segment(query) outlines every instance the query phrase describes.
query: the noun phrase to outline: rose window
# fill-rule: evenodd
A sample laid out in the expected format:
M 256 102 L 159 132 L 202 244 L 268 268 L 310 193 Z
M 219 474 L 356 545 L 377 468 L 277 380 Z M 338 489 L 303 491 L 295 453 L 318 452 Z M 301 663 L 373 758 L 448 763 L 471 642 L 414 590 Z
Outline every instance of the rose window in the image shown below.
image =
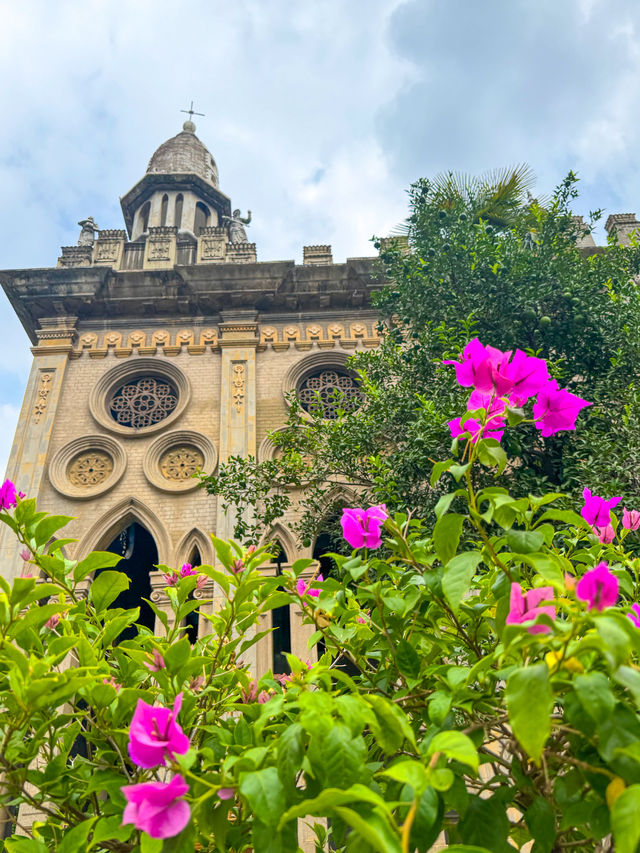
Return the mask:
M 354 410 L 361 399 L 361 394 L 356 380 L 346 372 L 336 369 L 323 369 L 308 376 L 301 384 L 298 390 L 298 397 L 303 407 L 307 412 L 329 419 L 336 419 L 340 410 L 348 412 Z
M 202 469 L 204 462 L 204 456 L 200 450 L 192 446 L 179 446 L 171 448 L 162 455 L 159 462 L 160 471 L 165 478 L 169 480 L 182 481 L 193 477 L 197 470 Z
M 72 485 L 82 487 L 89 487 L 104 483 L 114 470 L 113 460 L 108 453 L 99 451 L 84 452 L 76 456 L 71 462 L 67 470 L 67 476 Z
M 118 424 L 135 429 L 151 426 L 167 418 L 174 410 L 178 403 L 178 393 L 173 385 L 164 378 L 144 377 L 123 385 L 116 390 L 108 405 L 111 416 Z

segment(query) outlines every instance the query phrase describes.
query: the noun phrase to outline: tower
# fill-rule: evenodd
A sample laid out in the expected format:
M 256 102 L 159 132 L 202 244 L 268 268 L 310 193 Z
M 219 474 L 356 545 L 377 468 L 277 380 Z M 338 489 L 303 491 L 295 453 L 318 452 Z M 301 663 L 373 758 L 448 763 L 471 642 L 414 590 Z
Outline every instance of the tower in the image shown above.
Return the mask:
M 155 150 L 144 176 L 121 200 L 126 229 L 100 229 L 91 217 L 80 222 L 82 229 L 77 246 L 63 247 L 56 268 L 1 271 L 0 282 L 32 342 L 33 362 L 6 475 L 44 510 L 75 517 L 64 533 L 78 540 L 64 549 L 70 558 L 81 558 L 93 549 L 115 549 L 125 557 L 119 567 L 133 578 L 127 607 L 148 596 L 163 608 L 165 581 L 154 564 L 213 563 L 210 531 L 224 539 L 232 534 L 233 522 L 191 476 L 198 468 L 210 473 L 232 454 L 268 459 L 276 450 L 266 435 L 286 421 L 288 391 L 330 390 L 337 385 L 350 394 L 357 390 L 344 362 L 355 349 L 377 346 L 376 318 L 368 303 L 371 290 L 378 286 L 372 258 L 354 258 L 334 265 L 329 246 L 305 246 L 302 266 L 290 260 L 258 262 L 255 245 L 247 240 L 245 227 L 250 223 L 220 190 L 217 165 L 189 119 L 178 134 Z M 251 665 L 257 675 L 276 666 L 277 647 L 308 657 L 307 630 L 294 608 L 282 620 L 280 639 L 266 638 L 258 644 Z M 313 548 L 299 549 L 285 519 L 267 538 L 278 538 L 287 560 L 311 555 Z M 19 575 L 23 564 L 7 527 L 0 544 L 8 578 Z M 213 583 L 196 594 L 204 599 L 216 598 Z M 154 628 L 154 613 L 143 608 L 141 618 Z

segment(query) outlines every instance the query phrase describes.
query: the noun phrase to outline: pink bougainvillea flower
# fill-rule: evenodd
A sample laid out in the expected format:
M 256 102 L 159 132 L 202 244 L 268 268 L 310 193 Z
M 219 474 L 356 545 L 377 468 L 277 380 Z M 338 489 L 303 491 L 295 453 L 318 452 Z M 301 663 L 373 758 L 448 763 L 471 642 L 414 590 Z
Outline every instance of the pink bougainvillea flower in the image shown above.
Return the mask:
M 457 383 L 464 387 L 474 387 L 478 390 L 489 393 L 494 390 L 494 382 L 491 369 L 498 366 L 506 354 L 495 348 L 484 345 L 475 337 L 465 347 L 462 354 L 462 360 L 458 362 L 454 360 L 445 360 L 442 364 L 455 365 Z
M 167 758 L 173 758 L 177 755 L 186 753 L 189 748 L 189 740 L 176 720 L 181 707 L 183 694 L 179 693 L 175 699 L 173 709 L 153 706 L 139 699 L 130 725 L 128 749 L 132 761 L 140 767 L 148 769 L 165 764 Z
M 203 688 L 206 682 L 205 675 L 199 675 L 191 678 L 188 686 L 191 691 L 195 693 L 199 693 Z
M 149 662 L 145 662 L 144 665 L 149 671 L 153 672 L 157 672 L 166 667 L 165 662 L 162 656 L 158 650 L 154 648 L 152 651 L 152 660 Z
M 166 584 L 170 586 L 177 586 L 179 578 L 177 574 L 173 573 L 169 574 L 163 574 L 163 578 Z
M 494 387 L 498 396 L 503 397 L 508 395 L 515 405 L 522 405 L 529 399 L 537 394 L 549 380 L 547 365 L 545 359 L 529 356 L 518 348 L 511 358 L 511 352 L 505 352 L 502 357 L 497 363 L 492 362 L 491 373 Z
M 54 630 L 58 625 L 60 621 L 60 614 L 54 613 L 45 623 L 44 627 L 50 630 Z
M 626 614 L 635 627 L 640 628 L 640 604 L 636 603 L 632 605 L 631 612 Z
M 592 494 L 588 488 L 583 488 L 584 505 L 581 509 L 581 514 L 589 524 L 594 527 L 605 528 L 610 524 L 610 512 L 620 501 L 622 497 L 614 497 L 607 500 Z
M 197 575 L 198 573 L 196 568 L 193 568 L 191 564 L 187 563 L 182 565 L 179 574 L 181 579 L 182 578 L 192 575 Z
M 615 531 L 612 525 L 609 524 L 605 527 L 594 527 L 593 529 L 600 542 L 604 544 L 610 544 L 615 538 Z
M 577 416 L 582 409 L 593 404 L 564 389 L 559 389 L 556 380 L 550 380 L 538 391 L 538 395 L 533 407 L 533 412 L 536 428 L 540 430 L 543 437 L 549 437 L 560 431 L 574 430 Z
M 247 555 L 251 555 L 256 552 L 257 548 L 256 544 L 252 544 L 247 547 Z
M 633 510 L 629 510 L 625 507 L 623 510 L 622 522 L 623 528 L 634 531 L 640 527 L 640 511 Z
M 385 520 L 389 517 L 385 505 L 381 504 L 366 509 L 358 508 L 344 508 L 341 523 L 344 538 L 352 548 L 360 548 L 365 547 L 373 549 L 377 548 L 382 544 L 381 529 Z
M 296 591 L 301 597 L 307 594 L 313 597 L 318 598 L 320 595 L 320 590 L 316 589 L 310 588 L 311 584 L 306 584 L 302 578 L 299 578 L 296 585 Z M 321 583 L 324 579 L 320 573 L 315 580 L 316 583 Z
M 241 572 L 246 568 L 244 562 L 238 558 L 231 565 L 231 569 L 233 573 L 237 575 Z
M 176 774 L 169 783 L 157 782 L 149 782 L 122 787 L 121 789 L 128 802 L 123 813 L 123 825 L 131 823 L 137 829 L 145 832 L 153 838 L 163 839 L 178 835 L 186 826 L 190 819 L 190 808 L 187 802 L 181 798 L 188 792 L 188 786 L 183 777 Z
M 23 548 L 20 553 L 20 558 L 21 556 L 22 560 L 26 562 L 30 560 L 32 556 L 31 552 L 26 548 Z
M 121 689 L 122 685 L 116 682 L 113 676 L 103 678 L 103 683 L 113 687 L 117 692 Z
M 25 496 L 21 493 L 17 496 L 15 484 L 7 478 L 0 488 L 0 510 L 5 510 L 16 506 L 17 497 L 23 498 Z
M 199 574 L 196 581 L 196 589 L 199 590 L 206 586 L 208 579 L 207 575 Z
M 506 624 L 520 624 L 535 620 L 540 614 L 547 614 L 551 619 L 555 619 L 556 611 L 553 605 L 541 605 L 541 602 L 553 600 L 554 594 L 553 588 L 549 586 L 532 589 L 523 594 L 520 584 L 512 583 L 510 597 L 510 610 L 506 620 Z M 527 626 L 528 633 L 544 633 L 551 630 L 549 626 L 543 624 Z
M 503 415 L 506 407 L 504 401 L 497 397 L 478 391 L 474 391 L 468 400 L 467 408 L 472 411 L 483 408 L 487 411 L 487 418 L 484 424 L 473 418 L 464 416 L 453 420 L 448 423 L 453 438 L 467 432 L 470 436 L 470 441 L 475 444 L 480 437 L 493 439 L 500 441 L 504 433 L 505 421 Z
M 596 609 L 601 612 L 605 607 L 612 606 L 616 603 L 618 592 L 618 578 L 610 572 L 606 562 L 601 562 L 593 569 L 585 573 L 576 584 L 576 597 L 588 603 L 588 609 Z
M 217 793 L 218 798 L 222 800 L 227 800 L 231 799 L 234 795 L 234 788 L 220 788 Z

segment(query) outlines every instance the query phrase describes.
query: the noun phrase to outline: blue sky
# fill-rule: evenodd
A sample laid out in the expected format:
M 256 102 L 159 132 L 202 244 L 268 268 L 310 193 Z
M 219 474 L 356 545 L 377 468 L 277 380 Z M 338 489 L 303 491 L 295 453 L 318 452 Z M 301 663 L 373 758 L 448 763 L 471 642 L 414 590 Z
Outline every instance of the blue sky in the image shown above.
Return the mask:
M 332 243 L 335 260 L 372 253 L 371 234 L 385 234 L 406 215 L 406 187 L 417 178 L 450 169 L 475 172 L 526 161 L 538 175 L 538 193 L 549 193 L 571 167 L 582 178 L 578 214 L 601 206 L 608 213 L 640 210 L 640 121 L 640 5 L 630 0 L 521 0 L 273 0 L 55 0 L 0 0 L 0 112 L 0 269 L 54 266 L 61 246 L 76 243 L 79 219 L 91 214 L 102 228 L 122 227 L 119 199 L 144 173 L 149 157 L 162 141 L 178 132 L 190 99 L 206 117 L 197 119 L 197 133 L 218 161 L 221 188 L 237 207 L 254 212 L 249 236 L 257 243 L 259 259 L 301 259 L 303 244 Z M 3 296 L 0 301 L 0 468 L 5 466 L 31 358 L 27 339 Z

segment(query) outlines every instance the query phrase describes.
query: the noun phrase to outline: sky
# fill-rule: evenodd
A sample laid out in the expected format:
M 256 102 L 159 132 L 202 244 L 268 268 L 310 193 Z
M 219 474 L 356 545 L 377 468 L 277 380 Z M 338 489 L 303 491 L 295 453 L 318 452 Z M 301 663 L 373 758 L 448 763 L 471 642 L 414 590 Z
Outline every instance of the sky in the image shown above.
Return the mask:
M 253 212 L 248 238 L 256 242 L 259 260 L 301 259 L 303 245 L 331 243 L 335 260 L 374 254 L 370 237 L 389 233 L 407 214 L 406 190 L 415 179 L 453 169 L 474 174 L 526 161 L 538 177 L 537 194 L 549 194 L 571 168 L 580 176 L 579 215 L 601 207 L 608 213 L 640 211 L 640 121 L 640 4 L 631 0 L 296 0 L 0 0 L 0 269 L 54 267 L 61 246 L 77 243 L 78 220 L 92 215 L 101 228 L 123 228 L 119 199 L 143 176 L 150 156 L 163 141 L 179 132 L 191 99 L 204 117 L 196 117 L 197 134 L 213 154 L 220 172 L 220 187 L 236 207 Z M 29 342 L 4 296 L 0 298 L 0 469 L 5 468 L 31 360 Z

